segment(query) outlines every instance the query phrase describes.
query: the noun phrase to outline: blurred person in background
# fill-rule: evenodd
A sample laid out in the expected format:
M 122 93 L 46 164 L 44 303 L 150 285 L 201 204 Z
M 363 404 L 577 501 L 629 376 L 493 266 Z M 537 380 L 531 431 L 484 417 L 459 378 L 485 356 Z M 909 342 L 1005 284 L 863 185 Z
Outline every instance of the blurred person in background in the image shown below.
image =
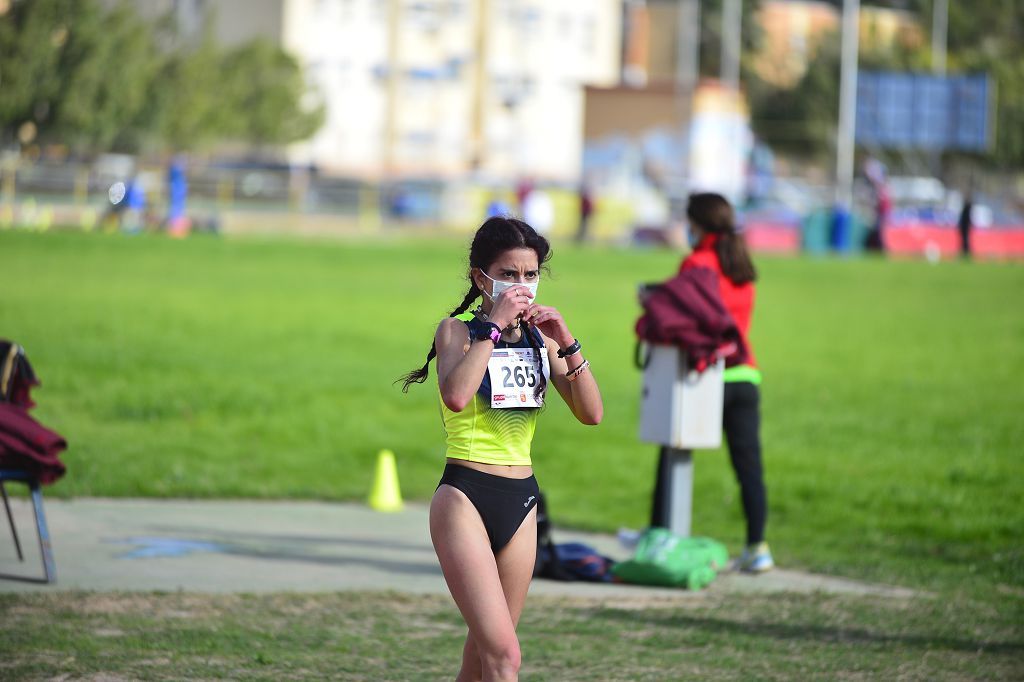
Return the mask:
M 958 220 L 958 228 L 961 244 L 961 254 L 962 258 L 969 259 L 971 256 L 971 250 L 970 239 L 973 226 L 972 214 L 973 208 L 973 193 L 970 189 L 965 196 L 964 201 Z
M 539 188 L 533 188 L 525 198 L 522 209 L 524 221 L 533 227 L 536 232 L 542 235 L 550 233 L 554 223 L 554 205 L 548 192 Z
M 502 198 L 501 194 L 497 191 L 492 193 L 485 209 L 485 218 L 500 217 L 506 217 L 512 214 L 511 208 Z
M 516 203 L 521 214 L 523 212 L 527 198 L 534 188 L 534 183 L 532 179 L 527 177 L 523 177 L 518 182 L 515 189 Z
M 580 185 L 578 193 L 578 200 L 579 220 L 576 238 L 577 243 L 581 243 L 587 241 L 591 217 L 594 211 L 594 202 L 593 195 L 587 183 L 583 181 Z
M 875 221 L 865 238 L 864 247 L 867 251 L 880 252 L 884 250 L 884 231 L 892 206 L 892 201 L 886 177 L 886 167 L 878 160 L 870 156 L 865 163 L 865 175 L 871 187 L 874 200 L 875 214 Z
M 138 175 L 134 175 L 127 183 L 123 200 L 124 208 L 121 214 L 121 221 L 120 226 L 122 231 L 131 234 L 139 232 L 143 226 L 143 219 L 147 201 L 145 191 Z
M 693 268 L 705 268 L 717 273 L 722 301 L 738 327 L 749 353 L 749 363 L 726 368 L 724 374 L 723 426 L 733 469 L 739 484 L 746 523 L 746 545 L 737 563 L 742 571 L 763 572 L 774 568 L 774 561 L 765 538 L 767 514 L 767 496 L 763 476 L 760 435 L 760 392 L 761 374 L 756 365 L 749 335 L 755 295 L 756 271 L 743 236 L 737 232 L 733 207 L 723 196 L 712 193 L 691 194 L 687 205 L 688 237 L 693 251 L 682 261 L 680 272 Z
M 869 251 L 880 252 L 884 251 L 884 229 L 891 212 L 892 202 L 887 183 L 883 180 L 872 185 L 875 202 L 875 222 L 865 238 L 865 249 Z
M 168 202 L 166 222 L 166 228 L 171 235 L 181 237 L 187 234 L 190 226 L 186 212 L 186 203 L 188 191 L 188 186 L 184 161 L 180 156 L 174 158 L 168 166 L 167 179 L 167 194 Z
M 426 380 L 430 361 L 436 357 L 441 414 L 447 437 L 446 466 L 430 505 L 430 534 L 448 587 L 469 628 L 458 680 L 516 680 L 522 662 L 516 628 L 534 571 L 537 542 L 536 508 L 540 492 L 533 472 L 530 451 L 536 422 L 550 382 L 576 418 L 583 424 L 598 424 L 604 414 L 600 391 L 580 347 L 558 309 L 535 303 L 541 269 L 551 253 L 547 240 L 524 221 L 497 216 L 484 222 L 475 234 L 469 253 L 469 287 L 462 301 L 438 327 L 424 366 L 405 375 L 403 389 Z M 470 313 L 465 312 L 478 297 L 482 303 Z

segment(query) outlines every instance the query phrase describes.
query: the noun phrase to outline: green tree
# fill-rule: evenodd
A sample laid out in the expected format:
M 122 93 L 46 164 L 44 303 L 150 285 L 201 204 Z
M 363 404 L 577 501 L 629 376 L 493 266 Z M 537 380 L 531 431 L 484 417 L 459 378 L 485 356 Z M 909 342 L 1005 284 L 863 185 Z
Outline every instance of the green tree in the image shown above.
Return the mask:
M 285 144 L 311 136 L 325 120 L 323 106 L 304 106 L 309 95 L 300 64 L 278 47 L 260 39 L 227 51 L 219 49 L 208 30 L 199 41 L 185 42 L 171 30 L 166 36 L 162 31 L 171 24 L 169 18 L 156 26 L 144 22 L 126 0 L 110 6 L 97 0 L 14 0 L 0 20 L 0 143 L 12 141 L 23 124 L 34 123 L 40 142 L 64 142 L 85 153 L 114 149 L 132 151 L 145 147 L 191 150 L 228 140 L 245 141 L 258 146 Z
M 826 37 L 803 77 L 793 89 L 783 89 L 761 80 L 753 72 L 747 73 L 746 84 L 752 112 L 752 125 L 756 134 L 773 148 L 799 158 L 822 159 L 830 155 L 835 145 L 839 89 L 839 42 L 831 37 Z
M 208 32 L 196 45 L 181 47 L 167 54 L 156 76 L 149 85 L 149 106 L 146 111 L 149 126 L 158 145 L 175 150 L 191 150 L 200 149 L 224 138 L 239 125 L 236 121 L 246 114 L 234 108 L 224 93 L 223 80 L 221 73 L 222 55 Z
M 969 2 L 948 1 L 947 62 L 949 72 L 984 72 L 990 75 L 996 87 L 995 136 L 990 151 L 976 157 L 994 167 L 1019 169 L 1024 168 L 1024 5 L 1018 0 L 973 0 Z M 935 0 L 904 0 L 907 8 L 917 13 L 926 29 L 931 30 Z
M 718 78 L 721 71 L 721 61 L 723 45 L 723 0 L 701 0 L 701 9 L 700 56 L 700 72 L 703 77 Z M 762 3 L 761 0 L 741 0 L 741 54 L 748 54 L 757 50 L 762 39 L 761 30 L 757 17 Z
M 979 49 L 994 54 L 1009 56 L 1020 53 L 1024 48 L 1024 8 L 1018 0 L 972 0 L 968 2 L 948 1 L 948 23 L 947 40 L 948 50 L 951 55 L 973 51 Z M 905 7 L 919 16 L 922 24 L 927 30 L 931 30 L 935 0 L 906 0 L 895 5 Z M 895 4 L 891 2 L 878 4 Z
M 959 55 L 958 62 L 967 71 L 988 73 L 995 84 L 995 116 L 990 119 L 995 121 L 994 139 L 989 152 L 980 155 L 980 159 L 997 168 L 1024 170 L 1024 54 L 1018 54 L 1011 57 L 997 57 L 978 50 Z
M 1002 168 L 1024 168 L 1024 6 L 1010 0 L 978 0 L 969 4 L 950 2 L 948 72 L 985 72 L 992 76 L 997 91 L 996 130 L 992 148 L 986 153 L 972 156 L 979 161 Z M 753 70 L 745 69 L 744 80 L 751 103 L 753 127 L 759 136 L 774 147 L 797 157 L 821 160 L 829 159 L 834 151 L 839 94 L 839 35 L 822 38 L 819 49 L 801 81 L 791 89 L 781 89 L 759 80 Z M 931 68 L 930 43 L 916 49 L 898 47 L 885 52 L 861 52 L 859 62 L 860 69 L 884 69 L 926 72 Z M 932 0 L 907 0 L 903 2 L 875 3 L 915 11 L 926 30 L 931 30 Z
M 257 146 L 284 144 L 308 138 L 322 125 L 326 114 L 322 103 L 306 107 L 304 100 L 315 97 L 309 90 L 299 64 L 294 58 L 269 41 L 257 39 L 240 46 L 224 55 L 220 71 L 223 78 L 223 90 L 225 102 L 241 114 L 230 121 L 228 133 Z
M 209 32 L 197 43 L 183 46 L 168 55 L 150 87 L 150 113 L 157 138 L 162 144 L 174 150 L 201 149 L 217 142 L 232 140 L 243 141 L 258 147 L 285 144 L 310 137 L 320 126 L 324 118 L 323 106 L 307 109 L 302 106 L 307 92 L 301 67 L 292 57 L 275 45 L 262 39 L 253 40 L 228 51 L 219 50 Z
M 41 141 L 60 141 L 82 150 L 111 148 L 137 124 L 146 99 L 147 86 L 156 70 L 158 58 L 150 29 L 127 4 L 121 3 L 105 11 L 95 0 L 15 0 L 0 20 L 0 125 L 9 140 L 18 127 L 27 122 L 35 123 Z

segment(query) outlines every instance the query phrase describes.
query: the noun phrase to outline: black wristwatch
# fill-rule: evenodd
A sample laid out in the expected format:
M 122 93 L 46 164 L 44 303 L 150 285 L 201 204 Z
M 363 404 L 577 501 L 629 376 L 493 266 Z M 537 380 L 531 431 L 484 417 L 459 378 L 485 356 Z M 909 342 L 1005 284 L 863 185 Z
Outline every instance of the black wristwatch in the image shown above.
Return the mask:
M 501 330 L 497 324 L 488 321 L 485 325 L 480 327 L 475 336 L 475 340 L 491 340 L 496 346 L 500 340 Z
M 559 349 L 557 352 L 557 356 L 560 358 L 566 358 L 571 356 L 581 351 L 581 345 L 579 341 L 574 338 L 574 342 L 567 347 L 563 349 Z

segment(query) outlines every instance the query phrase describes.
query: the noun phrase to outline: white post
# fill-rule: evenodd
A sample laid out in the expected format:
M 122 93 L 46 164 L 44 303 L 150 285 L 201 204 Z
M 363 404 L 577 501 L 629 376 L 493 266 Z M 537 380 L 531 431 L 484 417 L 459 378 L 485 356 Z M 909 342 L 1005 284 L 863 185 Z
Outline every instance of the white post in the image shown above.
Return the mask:
M 689 155 L 690 145 L 689 137 L 693 113 L 693 102 L 700 76 L 700 67 L 701 7 L 700 0 L 679 0 L 676 30 L 676 106 L 685 153 Z M 688 157 L 682 160 L 683 171 L 688 183 L 690 179 L 690 162 Z
M 840 93 L 837 146 L 836 189 L 836 202 L 841 210 L 848 211 L 852 208 L 854 164 L 854 143 L 859 42 L 859 0 L 843 0 L 841 62 Z
M 933 9 L 932 44 L 932 60 L 933 72 L 939 75 L 945 75 L 946 71 L 947 42 L 948 32 L 948 0 L 935 0 Z
M 738 90 L 740 78 L 741 43 L 742 27 L 742 0 L 724 0 L 722 23 L 722 44 L 720 74 L 721 81 L 732 90 Z
M 676 31 L 676 84 L 679 91 L 689 90 L 691 95 L 699 79 L 700 39 L 700 0 L 679 0 L 679 4 Z
M 398 0 L 391 0 L 388 7 L 387 40 L 387 60 L 388 76 L 384 117 L 384 146 L 383 153 L 384 161 L 383 176 L 389 178 L 395 169 L 396 143 L 397 133 L 398 91 L 401 75 L 400 52 L 400 32 L 402 3 Z

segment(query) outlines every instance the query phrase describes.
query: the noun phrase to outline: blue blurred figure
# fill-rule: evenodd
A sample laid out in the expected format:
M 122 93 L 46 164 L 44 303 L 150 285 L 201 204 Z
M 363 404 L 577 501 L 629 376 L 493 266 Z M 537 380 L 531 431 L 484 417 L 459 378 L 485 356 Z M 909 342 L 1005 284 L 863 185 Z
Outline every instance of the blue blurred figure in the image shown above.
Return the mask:
M 485 219 L 496 217 L 505 217 L 513 215 L 511 208 L 508 204 L 501 199 L 497 193 L 493 193 L 487 205 L 485 211 Z
M 168 203 L 166 224 L 168 232 L 174 236 L 184 236 L 189 231 L 189 223 L 186 213 L 186 202 L 188 191 L 188 186 L 183 158 L 175 157 L 168 166 L 167 178 L 168 194 Z
M 143 216 L 146 205 L 146 195 L 137 175 L 134 175 L 127 184 L 123 200 L 124 209 L 121 224 L 122 231 L 131 234 L 137 233 L 142 229 Z

